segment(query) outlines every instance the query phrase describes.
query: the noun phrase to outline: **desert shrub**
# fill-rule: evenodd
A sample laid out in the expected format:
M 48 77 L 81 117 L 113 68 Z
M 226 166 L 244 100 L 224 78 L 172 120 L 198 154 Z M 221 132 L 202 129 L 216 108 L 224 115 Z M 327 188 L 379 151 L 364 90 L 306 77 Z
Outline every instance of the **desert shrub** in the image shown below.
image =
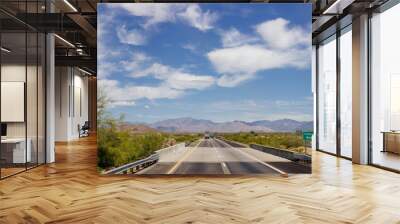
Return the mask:
M 184 142 L 190 143 L 198 139 L 201 136 L 194 134 L 171 134 L 158 132 L 138 133 L 134 133 L 118 128 L 124 121 L 124 116 L 116 118 L 106 111 L 107 105 L 107 98 L 100 92 L 98 100 L 98 127 L 97 131 L 98 143 L 98 168 L 101 170 L 111 167 L 115 167 L 147 157 L 159 149 L 173 145 L 177 143 Z
M 297 133 L 241 133 L 231 133 L 227 134 L 222 135 L 225 139 L 235 141 L 246 144 L 258 144 L 271 147 L 293 150 L 303 146 L 303 142 L 301 134 Z

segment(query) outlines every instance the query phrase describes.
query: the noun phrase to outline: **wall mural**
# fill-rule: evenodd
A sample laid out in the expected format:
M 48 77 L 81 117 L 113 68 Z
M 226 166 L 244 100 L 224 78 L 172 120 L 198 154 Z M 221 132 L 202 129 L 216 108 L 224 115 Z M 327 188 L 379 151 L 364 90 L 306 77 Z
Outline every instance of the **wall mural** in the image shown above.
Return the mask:
M 311 173 L 311 154 L 310 143 L 313 133 L 313 103 L 311 81 L 311 4 L 211 4 L 103 3 L 98 6 L 98 170 L 103 174 L 171 175 L 277 175 L 286 176 L 298 173 Z

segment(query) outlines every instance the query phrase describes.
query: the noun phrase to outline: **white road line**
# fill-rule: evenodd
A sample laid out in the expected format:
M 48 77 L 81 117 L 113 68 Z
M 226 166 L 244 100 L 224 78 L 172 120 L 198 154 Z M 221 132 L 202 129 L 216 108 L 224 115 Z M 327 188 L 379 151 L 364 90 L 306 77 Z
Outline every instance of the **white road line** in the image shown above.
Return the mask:
M 211 141 L 211 144 L 216 152 L 217 156 L 219 161 L 221 161 L 221 166 L 224 174 L 231 174 L 231 173 L 228 167 L 224 161 L 222 161 L 222 159 L 218 150 L 217 151 L 217 147 L 214 146 L 213 141 L 215 140 Z
M 230 148 L 236 150 L 240 152 L 244 155 L 264 165 L 274 170 L 282 175 L 282 176 L 287 177 L 288 177 L 288 174 L 286 172 L 282 171 L 279 169 L 265 162 L 260 160 L 252 155 L 249 154 L 241 150 L 234 147 L 233 147 L 227 143 L 221 140 L 217 139 L 217 141 L 221 142 L 226 145 Z
M 190 150 L 187 151 L 181 158 L 167 173 L 167 174 L 171 174 L 175 172 L 182 162 L 186 159 L 187 159 L 188 156 L 193 153 L 200 144 L 202 141 L 200 140 L 198 144 Z
M 231 173 L 225 162 L 220 163 L 222 164 L 222 167 L 224 174 L 231 174 Z

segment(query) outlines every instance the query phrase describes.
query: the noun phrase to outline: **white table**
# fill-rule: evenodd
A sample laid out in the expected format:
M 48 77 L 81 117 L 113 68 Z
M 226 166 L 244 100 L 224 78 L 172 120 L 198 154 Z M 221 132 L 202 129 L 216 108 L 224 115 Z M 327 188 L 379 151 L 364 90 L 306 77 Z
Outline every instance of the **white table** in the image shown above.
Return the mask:
M 2 148 L 3 147 L 13 147 L 12 150 L 12 163 L 20 163 L 31 162 L 31 139 L 28 138 L 27 141 L 28 143 L 25 152 L 25 147 L 26 143 L 25 142 L 26 138 L 8 138 L 4 139 L 1 139 Z

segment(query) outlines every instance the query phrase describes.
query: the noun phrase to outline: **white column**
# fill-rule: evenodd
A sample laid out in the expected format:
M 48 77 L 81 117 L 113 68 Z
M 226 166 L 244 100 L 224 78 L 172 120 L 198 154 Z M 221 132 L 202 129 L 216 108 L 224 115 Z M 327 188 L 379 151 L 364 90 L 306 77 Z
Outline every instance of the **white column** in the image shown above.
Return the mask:
M 46 163 L 51 163 L 55 161 L 55 146 L 54 142 L 55 126 L 55 52 L 54 47 L 55 49 L 54 34 L 47 34 L 46 39 L 46 46 L 47 50 L 46 55 L 46 61 L 47 65 L 46 70 L 46 119 Z
M 55 146 L 54 142 L 55 128 L 55 45 L 54 34 L 50 33 L 46 35 L 46 97 L 46 163 L 50 163 L 55 162 Z M 54 12 L 54 6 L 50 1 L 46 1 L 46 12 Z
M 59 66 L 55 69 L 56 76 L 55 79 L 55 86 L 56 84 L 55 93 L 55 141 L 67 141 L 71 140 L 71 119 L 72 114 L 71 109 L 71 103 L 72 98 L 71 95 L 72 85 L 71 87 L 73 77 L 72 76 L 71 67 Z
M 353 75 L 352 84 L 352 93 L 353 97 L 352 102 L 352 159 L 354 163 L 361 164 L 368 164 L 368 16 L 365 14 L 353 19 L 352 28 L 352 77 Z

